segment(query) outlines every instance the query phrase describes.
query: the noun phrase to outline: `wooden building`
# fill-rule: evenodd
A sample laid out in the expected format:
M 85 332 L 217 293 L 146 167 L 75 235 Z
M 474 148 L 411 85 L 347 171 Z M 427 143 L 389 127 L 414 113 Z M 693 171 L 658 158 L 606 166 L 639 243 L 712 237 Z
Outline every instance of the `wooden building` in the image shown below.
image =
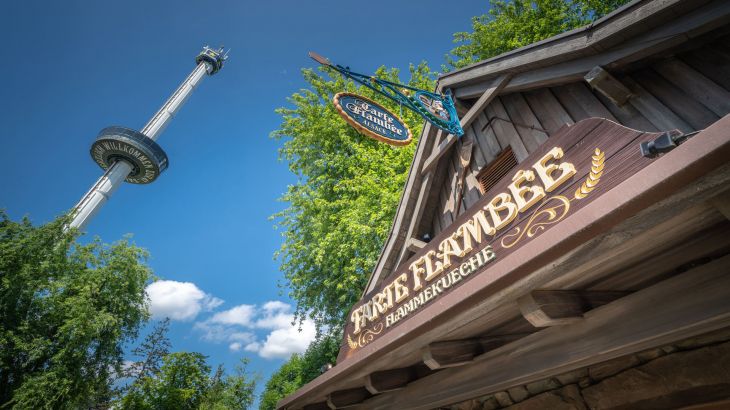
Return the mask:
M 537 409 L 730 408 L 730 108 L 730 1 L 636 0 L 592 24 L 440 76 L 438 87 L 455 93 L 465 134 L 461 139 L 425 125 L 393 225 L 361 302 L 354 306 L 337 365 L 277 404 L 280 409 Z

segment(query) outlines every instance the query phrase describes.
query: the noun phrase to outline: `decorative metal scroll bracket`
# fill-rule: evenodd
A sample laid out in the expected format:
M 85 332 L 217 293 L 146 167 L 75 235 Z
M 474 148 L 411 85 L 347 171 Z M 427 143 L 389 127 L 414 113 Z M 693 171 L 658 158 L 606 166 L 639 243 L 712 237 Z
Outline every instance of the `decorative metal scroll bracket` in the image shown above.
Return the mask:
M 401 105 L 408 107 L 435 126 L 458 137 L 464 135 L 451 93 L 448 89 L 445 94 L 439 94 L 402 84 L 396 83 L 351 71 L 349 67 L 334 64 L 328 59 L 316 53 L 310 51 L 309 56 L 318 63 L 336 71 L 342 75 L 355 81 Z

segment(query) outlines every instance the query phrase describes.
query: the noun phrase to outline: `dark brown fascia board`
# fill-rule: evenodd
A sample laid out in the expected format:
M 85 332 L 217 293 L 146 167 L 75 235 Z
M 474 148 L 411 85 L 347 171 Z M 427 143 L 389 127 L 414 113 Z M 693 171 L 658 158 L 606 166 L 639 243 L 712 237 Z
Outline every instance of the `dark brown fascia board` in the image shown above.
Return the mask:
M 600 201 L 594 201 L 567 218 L 562 222 L 564 229 L 547 231 L 491 267 L 489 275 L 478 275 L 471 279 L 469 286 L 463 286 L 441 297 L 439 303 L 426 306 L 401 325 L 400 331 L 390 333 L 370 343 L 349 358 L 279 402 L 277 408 L 294 408 L 326 393 L 331 384 L 350 376 L 367 363 L 371 363 L 388 352 L 412 340 L 427 329 L 448 321 L 449 317 L 475 303 L 496 294 L 511 283 L 518 281 L 594 237 L 608 231 L 620 222 L 644 209 L 669 197 L 694 181 L 727 163 L 727 159 L 730 155 L 730 115 L 724 117 L 676 149 L 666 154 L 602 196 Z
M 589 25 L 566 32 L 529 45 L 439 76 L 440 88 L 451 88 L 462 87 L 501 73 L 517 73 L 536 69 L 572 59 L 578 56 L 594 55 L 665 22 L 669 19 L 676 19 L 688 11 L 696 8 L 708 2 L 708 0 L 637 0 L 620 8 Z

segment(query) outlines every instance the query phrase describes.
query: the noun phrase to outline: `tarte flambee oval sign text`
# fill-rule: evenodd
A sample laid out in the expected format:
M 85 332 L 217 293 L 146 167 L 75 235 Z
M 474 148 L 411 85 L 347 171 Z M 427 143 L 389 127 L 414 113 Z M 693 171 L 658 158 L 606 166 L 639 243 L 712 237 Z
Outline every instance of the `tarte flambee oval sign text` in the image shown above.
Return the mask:
M 404 121 L 385 108 L 370 99 L 355 94 L 342 92 L 335 95 L 333 101 L 340 115 L 351 125 L 362 134 L 378 140 L 392 145 L 401 146 L 409 144 L 412 140 L 412 134 Z

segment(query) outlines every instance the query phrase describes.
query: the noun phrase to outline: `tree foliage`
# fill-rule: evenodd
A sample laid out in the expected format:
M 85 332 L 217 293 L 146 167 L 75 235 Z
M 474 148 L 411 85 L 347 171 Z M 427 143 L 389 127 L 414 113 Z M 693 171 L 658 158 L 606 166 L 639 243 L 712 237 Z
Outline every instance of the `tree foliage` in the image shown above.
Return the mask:
M 335 364 L 341 338 L 339 334 L 322 335 L 310 344 L 307 350 L 301 355 L 295 354 L 276 371 L 272 374 L 263 391 L 260 398 L 260 410 L 275 410 L 277 402 L 305 384 L 313 380 L 322 373 L 322 367 L 328 364 Z
M 291 185 L 281 199 L 289 204 L 287 208 L 274 216 L 283 230 L 284 242 L 278 254 L 291 298 L 297 302 L 296 315 L 301 321 L 307 313 L 319 326 L 340 327 L 347 311 L 360 296 L 389 230 L 413 155 L 416 144 L 398 148 L 390 146 L 360 135 L 338 115 L 332 101 L 333 95 L 346 89 L 377 100 L 397 114 L 401 108 L 369 90 L 345 81 L 337 74 L 321 74 L 305 68 L 303 75 L 309 86 L 288 98 L 293 108 L 281 108 L 276 111 L 284 118 L 280 128 L 272 133 L 272 137 L 283 142 L 279 158 L 288 161 L 290 170 L 300 178 L 295 185 Z M 423 63 L 410 69 L 410 85 L 427 89 L 434 88 L 429 68 Z M 405 108 L 402 113 L 407 124 L 415 135 L 419 135 L 422 119 Z M 398 70 L 381 68 L 375 74 L 381 78 L 398 81 Z
M 144 287 L 153 275 L 144 262 L 148 253 L 125 240 L 109 246 L 102 245 L 98 239 L 86 245 L 75 243 L 75 232 L 62 229 L 68 218 L 61 218 L 44 226 L 34 227 L 27 218 L 18 223 L 11 221 L 4 212 L 0 212 L 0 407 L 41 409 L 87 407 L 108 401 L 111 396 L 110 379 L 122 371 L 123 344 L 136 338 L 140 327 L 148 318 Z
M 245 409 L 252 405 L 255 397 L 256 378 L 248 373 L 246 368 L 248 361 L 243 359 L 232 374 L 226 375 L 222 365 L 218 367 L 215 373 L 211 376 L 211 368 L 207 363 L 206 356 L 196 352 L 175 352 L 163 356 L 162 365 L 157 372 L 137 379 L 126 391 L 119 404 L 121 408 L 145 410 L 173 409 L 178 410 L 230 410 Z
M 295 353 L 270 376 L 260 397 L 259 410 L 275 410 L 277 402 L 295 391 L 304 384 L 302 380 L 302 357 Z
M 169 318 L 158 323 L 140 345 L 133 350 L 133 354 L 142 359 L 129 365 L 126 373 L 127 385 L 121 388 L 116 407 L 127 409 L 177 409 L 226 410 L 245 409 L 252 405 L 255 397 L 254 390 L 258 379 L 247 372 L 248 360 L 244 359 L 237 365 L 233 374 L 226 374 L 223 365 L 219 365 L 214 374 L 210 375 L 211 368 L 207 363 L 206 356 L 195 352 L 185 352 L 169 353 L 170 343 L 167 334 L 169 327 Z
M 451 51 L 452 56 L 446 56 L 450 67 L 461 68 L 474 63 L 530 44 L 574 28 L 588 24 L 628 2 L 628 0 L 490 0 L 489 13 L 472 18 L 472 32 L 461 32 L 454 34 L 454 42 L 462 43 Z
M 171 343 L 167 335 L 169 329 L 170 321 L 169 317 L 156 323 L 152 330 L 145 338 L 141 344 L 132 350 L 132 355 L 140 358 L 140 360 L 133 362 L 127 366 L 124 373 L 124 377 L 131 378 L 135 381 L 158 374 L 164 357 L 170 353 Z
M 210 384 L 209 375 L 211 368 L 207 365 L 205 356 L 199 353 L 177 352 L 166 355 L 163 359 L 163 363 L 158 374 L 140 378 L 121 401 L 124 408 L 147 409 L 197 409 L 202 403 Z
M 244 358 L 236 367 L 234 375 L 225 375 L 224 369 L 222 365 L 219 366 L 203 401 L 200 407 L 201 410 L 233 410 L 249 408 L 253 403 L 255 396 L 254 392 L 258 378 L 249 374 L 247 370 L 248 360 Z

